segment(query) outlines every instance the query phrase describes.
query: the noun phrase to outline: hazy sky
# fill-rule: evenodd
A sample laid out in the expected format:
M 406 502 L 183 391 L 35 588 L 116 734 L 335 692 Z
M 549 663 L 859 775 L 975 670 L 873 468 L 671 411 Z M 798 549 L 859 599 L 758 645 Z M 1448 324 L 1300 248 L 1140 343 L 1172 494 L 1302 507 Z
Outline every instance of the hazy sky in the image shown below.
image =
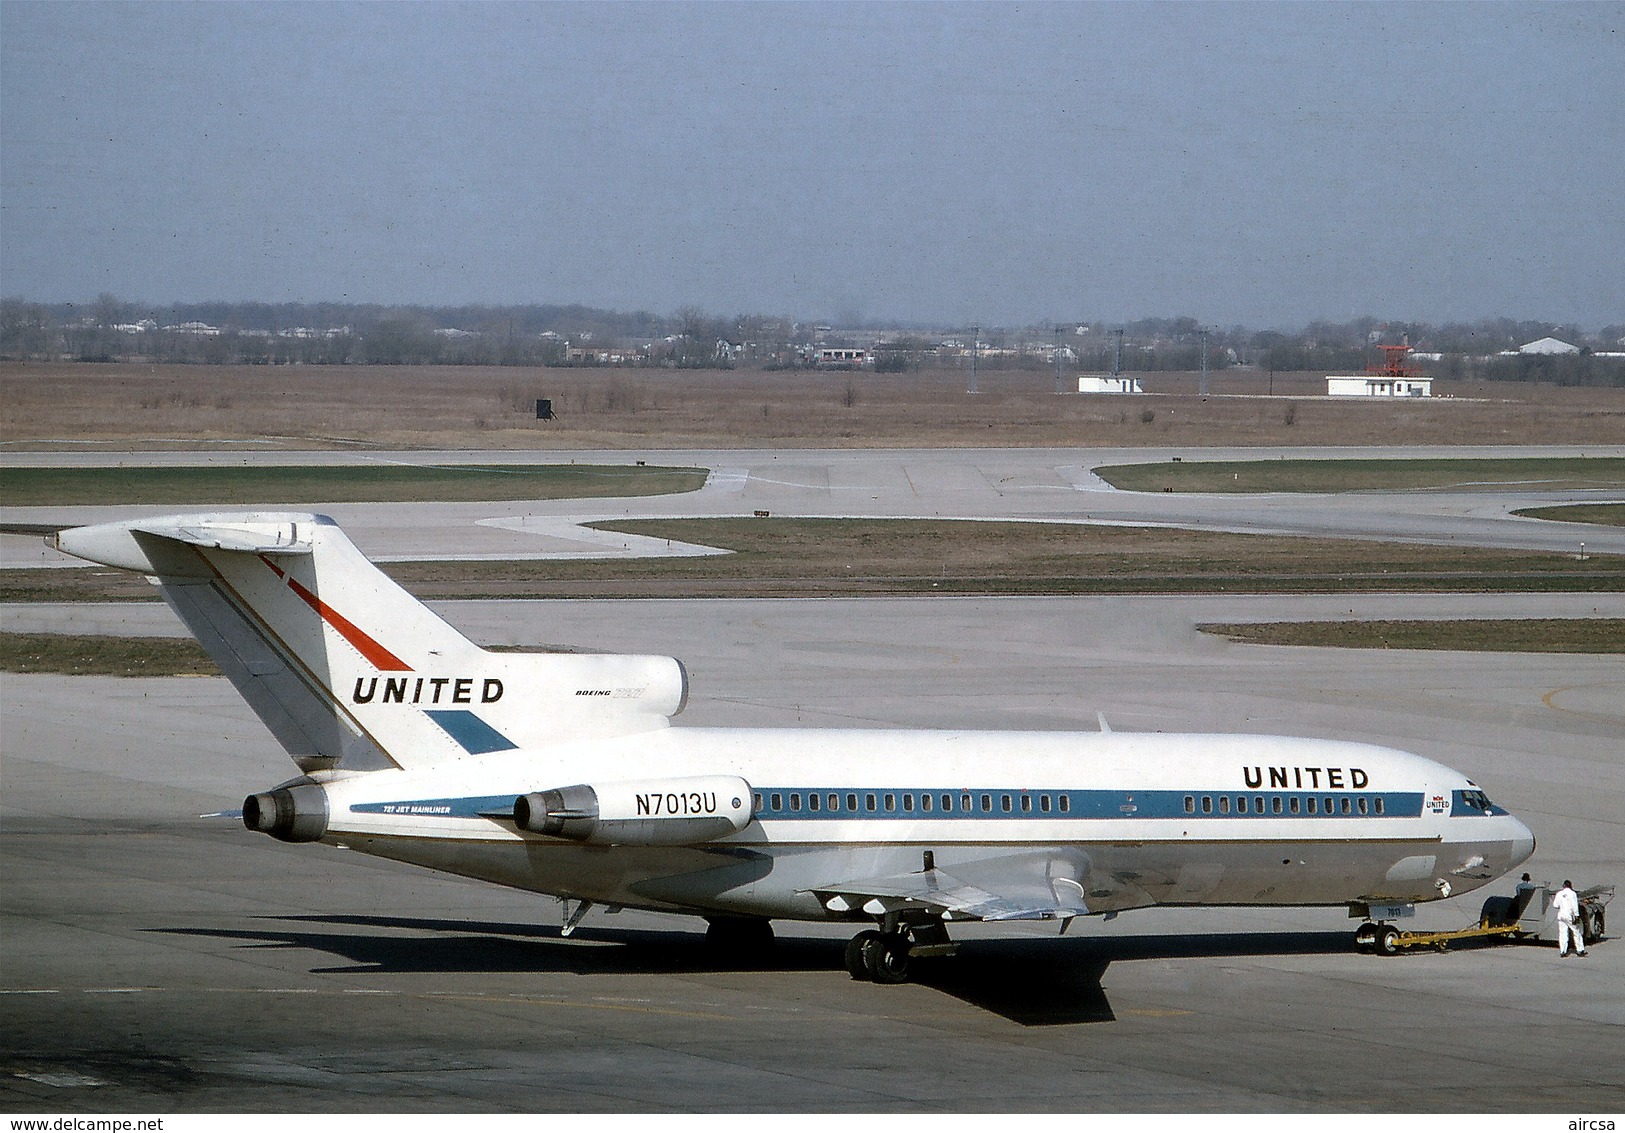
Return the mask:
M 1015 324 L 1055 319 L 1190 315 L 1208 323 L 1287 327 L 1366 314 L 1437 321 L 1507 315 L 1597 326 L 1625 321 L 1625 4 L 605 4 L 79 3 L 0 3 L 0 293 L 40 300 L 340 300 L 389 303 L 577 303 L 623 309 Z

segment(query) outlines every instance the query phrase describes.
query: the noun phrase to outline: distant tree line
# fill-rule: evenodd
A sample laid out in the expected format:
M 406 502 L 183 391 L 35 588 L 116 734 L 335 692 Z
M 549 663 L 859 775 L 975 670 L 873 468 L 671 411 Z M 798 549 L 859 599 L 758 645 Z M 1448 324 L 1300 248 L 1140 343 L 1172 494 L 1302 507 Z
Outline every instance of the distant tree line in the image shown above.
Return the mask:
M 864 347 L 874 371 L 882 374 L 970 363 L 972 329 L 872 325 L 835 328 L 769 315 L 714 316 L 692 306 L 667 315 L 566 305 L 381 306 L 360 304 L 218 302 L 149 306 L 104 295 L 89 304 L 41 304 L 18 298 L 0 299 L 0 359 L 235 364 L 565 366 L 641 365 L 698 368 L 798 369 L 816 364 L 815 345 Z M 1592 333 L 1533 320 L 1494 319 L 1443 325 L 1362 318 L 1345 323 L 1313 322 L 1297 332 L 1209 326 L 1183 315 L 1117 324 L 1082 321 L 1014 328 L 981 328 L 973 351 L 981 368 L 1048 370 L 1059 360 L 1066 371 L 1109 372 L 1120 348 L 1124 372 L 1193 371 L 1201 367 L 1205 331 L 1208 367 L 1216 372 L 1236 365 L 1276 371 L 1360 372 L 1379 357 L 1374 344 L 1406 341 L 1419 352 L 1443 356 L 1420 365 L 1436 377 L 1606 385 L 1625 385 L 1625 362 L 1594 355 L 1625 350 L 1625 322 Z M 1580 347 L 1578 355 L 1508 355 L 1502 353 L 1549 336 Z

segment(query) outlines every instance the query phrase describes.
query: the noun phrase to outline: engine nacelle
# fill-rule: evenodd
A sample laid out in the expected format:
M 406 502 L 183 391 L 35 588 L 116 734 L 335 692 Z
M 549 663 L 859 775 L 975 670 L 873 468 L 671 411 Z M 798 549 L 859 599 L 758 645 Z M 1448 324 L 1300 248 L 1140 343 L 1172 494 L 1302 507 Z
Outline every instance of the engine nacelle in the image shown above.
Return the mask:
M 515 800 L 514 821 L 521 830 L 585 843 L 653 846 L 690 845 L 712 841 L 743 830 L 753 817 L 752 792 L 748 783 L 738 776 L 695 776 L 674 778 L 577 785 L 527 794 Z
M 248 796 L 243 803 L 243 820 L 246 828 L 269 834 L 281 840 L 294 843 L 317 841 L 326 833 L 329 817 L 327 795 L 322 787 L 314 783 L 305 782 L 279 787 L 267 792 Z

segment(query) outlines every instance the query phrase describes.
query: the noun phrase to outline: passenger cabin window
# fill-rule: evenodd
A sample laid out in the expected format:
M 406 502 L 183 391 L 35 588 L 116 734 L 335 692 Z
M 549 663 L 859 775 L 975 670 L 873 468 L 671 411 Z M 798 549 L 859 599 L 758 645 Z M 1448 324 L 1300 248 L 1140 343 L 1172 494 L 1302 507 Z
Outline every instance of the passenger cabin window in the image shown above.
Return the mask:
M 790 809 L 793 811 L 799 811 L 801 808 L 801 797 L 799 792 L 790 794 Z
M 1248 809 L 1248 799 L 1244 796 L 1239 796 L 1236 801 L 1237 812 L 1241 814 L 1247 813 Z
M 1195 800 L 1193 796 L 1184 796 L 1184 809 L 1187 814 L 1195 814 Z
M 1340 799 L 1340 812 L 1344 815 L 1349 815 L 1351 812 L 1351 800 L 1346 796 Z
M 763 797 L 761 793 L 758 792 L 753 795 L 754 801 L 754 809 L 757 813 L 763 810 Z
M 1364 815 L 1368 814 L 1368 800 L 1363 796 L 1357 799 L 1357 809 L 1359 814 Z
M 1375 814 L 1380 815 L 1384 815 L 1384 801 L 1382 797 L 1378 796 L 1374 801 Z
M 1265 801 L 1263 796 L 1256 796 L 1254 801 L 1255 803 L 1255 813 L 1262 814 L 1265 812 Z
M 1309 814 L 1313 814 L 1317 813 L 1317 800 L 1313 797 L 1309 797 L 1307 801 L 1307 811 Z
M 896 810 L 896 795 L 887 792 L 884 796 L 884 811 L 891 812 Z
M 847 810 L 855 812 L 858 810 L 857 797 L 856 793 L 848 793 L 846 797 L 846 804 Z
M 1203 814 L 1209 814 L 1213 813 L 1213 801 L 1211 796 L 1203 796 L 1201 800 L 1201 809 Z
M 827 797 L 827 809 L 832 812 L 839 812 L 839 795 L 831 791 Z
M 992 808 L 991 795 L 983 794 L 980 799 L 982 813 L 992 813 Z
M 1283 799 L 1279 796 L 1273 796 L 1271 808 L 1273 814 L 1281 814 L 1283 811 Z
M 876 810 L 876 794 L 870 793 L 865 795 L 865 810 L 872 813 Z
M 1219 812 L 1222 814 L 1228 814 L 1230 811 L 1230 796 L 1221 796 L 1219 799 Z
M 1289 807 L 1290 813 L 1295 814 L 1300 813 L 1300 799 L 1296 796 L 1289 798 Z
M 1012 810 L 1012 795 L 1005 794 L 1001 796 L 1001 808 L 1004 813 L 1010 813 Z
M 1330 797 L 1323 798 L 1323 809 L 1325 814 L 1330 815 L 1334 813 L 1334 800 Z
M 1059 796 L 1059 809 L 1061 813 L 1069 813 L 1070 807 L 1070 796 L 1064 793 Z
M 941 810 L 945 813 L 951 813 L 953 810 L 953 802 L 951 794 L 943 793 L 940 797 Z
M 774 811 L 779 811 L 783 809 L 782 802 L 782 795 L 776 792 L 771 795 L 771 806 Z
M 808 800 L 809 810 L 817 812 L 820 808 L 820 797 L 814 793 L 808 795 Z
M 921 796 L 921 807 L 923 812 L 930 812 L 933 808 L 933 798 L 928 793 Z
M 1040 795 L 1040 810 L 1044 813 L 1049 813 L 1051 808 L 1051 799 L 1048 794 Z
M 911 792 L 903 794 L 903 809 L 907 812 L 912 812 L 914 808 L 914 797 Z
M 1024 793 L 1020 798 L 1020 808 L 1023 813 L 1030 813 L 1032 809 L 1032 798 Z

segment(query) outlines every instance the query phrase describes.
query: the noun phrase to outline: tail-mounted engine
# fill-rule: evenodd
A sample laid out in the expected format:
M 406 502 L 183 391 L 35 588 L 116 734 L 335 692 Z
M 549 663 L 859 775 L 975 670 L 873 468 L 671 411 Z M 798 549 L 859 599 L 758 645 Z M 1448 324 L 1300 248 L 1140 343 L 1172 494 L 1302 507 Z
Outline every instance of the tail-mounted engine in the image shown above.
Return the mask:
M 326 833 L 329 813 L 326 791 L 321 786 L 308 782 L 296 782 L 262 793 L 248 796 L 243 803 L 243 820 L 246 828 L 269 834 L 281 840 L 294 843 L 317 841 Z
M 584 784 L 530 793 L 515 800 L 513 821 L 523 831 L 592 844 L 643 845 L 690 845 L 711 841 L 745 829 L 753 814 L 750 784 L 736 776 L 697 776 L 670 779 L 631 781 L 590 785 Z

